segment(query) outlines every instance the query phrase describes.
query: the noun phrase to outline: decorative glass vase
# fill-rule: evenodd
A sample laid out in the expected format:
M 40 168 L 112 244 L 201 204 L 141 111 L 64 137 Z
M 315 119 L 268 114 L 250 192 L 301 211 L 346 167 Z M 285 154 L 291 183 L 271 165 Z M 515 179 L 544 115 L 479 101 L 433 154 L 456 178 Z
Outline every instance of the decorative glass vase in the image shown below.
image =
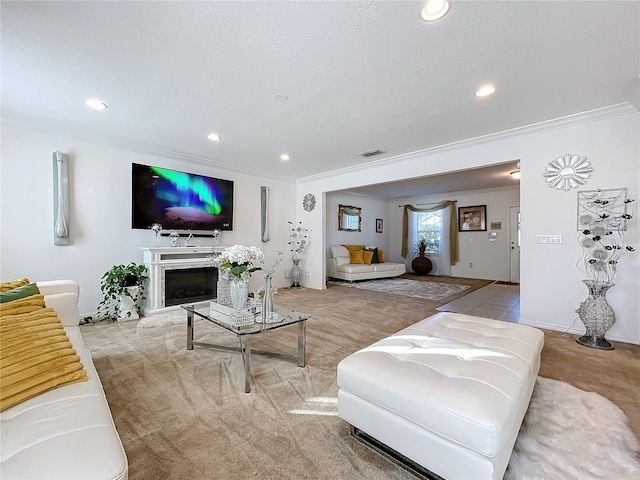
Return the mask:
M 241 278 L 235 277 L 230 284 L 230 293 L 231 307 L 237 310 L 241 310 L 246 308 L 248 299 L 249 285 L 247 280 Z
M 293 263 L 293 266 L 291 270 L 291 282 L 292 280 L 291 288 L 299 288 L 301 287 L 300 283 L 301 275 L 300 263 L 301 259 L 292 259 Z
M 583 280 L 589 291 L 589 296 L 576 310 L 582 322 L 586 328 L 586 333 L 577 339 L 577 342 L 585 346 L 593 348 L 610 350 L 614 348 L 612 344 L 605 339 L 605 333 L 615 324 L 615 313 L 606 300 L 606 291 L 615 285 L 611 283 L 597 282 L 589 280 Z
M 232 279 L 232 275 L 229 270 L 224 268 L 219 268 L 219 275 L 216 287 L 217 292 L 216 295 L 217 296 L 216 301 L 219 304 L 229 307 L 231 307 L 230 284 Z
M 274 296 L 275 290 L 273 287 L 271 274 L 265 277 L 265 284 L 264 295 L 262 300 L 261 323 L 274 323 L 279 321 L 279 314 L 275 311 L 274 304 Z

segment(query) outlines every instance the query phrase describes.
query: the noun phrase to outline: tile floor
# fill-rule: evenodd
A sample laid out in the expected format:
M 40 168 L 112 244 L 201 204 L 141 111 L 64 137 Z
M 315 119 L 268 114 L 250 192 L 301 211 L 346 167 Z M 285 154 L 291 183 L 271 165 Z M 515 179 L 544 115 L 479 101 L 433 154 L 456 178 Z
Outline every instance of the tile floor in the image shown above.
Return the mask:
M 466 314 L 518 323 L 520 316 L 520 300 L 519 285 L 505 285 L 493 283 L 472 292 L 436 309 L 439 311 L 445 311 Z

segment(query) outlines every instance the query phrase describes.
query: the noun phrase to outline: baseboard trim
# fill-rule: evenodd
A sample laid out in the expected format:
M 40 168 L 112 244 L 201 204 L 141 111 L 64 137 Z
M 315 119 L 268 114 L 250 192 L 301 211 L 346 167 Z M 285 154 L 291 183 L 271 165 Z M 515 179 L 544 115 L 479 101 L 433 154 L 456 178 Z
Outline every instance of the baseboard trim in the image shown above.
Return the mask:
M 584 335 L 585 331 L 584 327 L 580 328 L 571 328 L 573 327 L 564 328 L 558 325 L 541 322 L 531 321 L 520 317 L 519 323 L 525 325 L 538 328 L 572 334 L 580 335 Z M 607 333 L 606 338 L 611 341 L 614 341 L 636 345 L 640 344 L 640 339 L 634 339 Z

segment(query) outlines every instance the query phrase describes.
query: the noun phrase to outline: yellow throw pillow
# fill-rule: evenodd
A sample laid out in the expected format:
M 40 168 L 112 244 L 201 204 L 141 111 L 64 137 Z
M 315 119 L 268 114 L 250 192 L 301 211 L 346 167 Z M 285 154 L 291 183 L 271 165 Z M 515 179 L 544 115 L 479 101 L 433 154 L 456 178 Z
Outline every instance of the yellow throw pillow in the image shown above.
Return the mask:
M 364 264 L 363 251 L 364 250 L 356 250 L 354 251 L 350 251 L 350 263 L 353 264 Z
M 365 246 L 363 245 L 349 245 L 343 244 L 342 246 L 346 248 L 351 252 L 352 251 L 364 250 Z M 353 263 L 352 261 L 351 263 Z
M 374 252 L 372 251 L 365 251 L 367 250 L 363 251 L 363 255 L 364 263 L 368 265 L 369 265 L 372 263 L 373 255 L 374 257 Z
M 24 277 L 23 278 L 10 281 L 2 282 L 0 282 L 0 292 L 5 292 L 21 286 L 28 285 L 30 282 L 28 278 Z
M 53 308 L 41 308 L 25 313 L 7 315 L 4 309 L 0 314 L 0 411 L 4 410 L 40 394 L 58 387 L 87 380 L 88 376 L 62 325 Z M 4 303 L 1 307 L 26 300 Z
M 384 263 L 383 250 L 379 249 L 378 250 L 377 252 L 378 256 L 378 263 Z

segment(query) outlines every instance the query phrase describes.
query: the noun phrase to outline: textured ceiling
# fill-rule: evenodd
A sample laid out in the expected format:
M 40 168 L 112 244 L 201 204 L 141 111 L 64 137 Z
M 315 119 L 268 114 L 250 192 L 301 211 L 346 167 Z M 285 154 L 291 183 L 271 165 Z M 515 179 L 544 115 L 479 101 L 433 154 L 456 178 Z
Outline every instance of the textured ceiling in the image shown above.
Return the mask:
M 623 102 L 640 103 L 640 1 L 560 1 L 467 2 L 454 0 L 448 16 L 430 25 L 419 20 L 420 2 L 316 2 L 6 2 L 1 3 L 2 79 L 2 119 L 10 123 L 105 144 L 273 177 L 294 179 L 367 162 L 356 153 L 376 148 L 386 151 L 373 161 Z M 83 100 L 96 95 L 110 106 L 104 113 L 87 110 Z M 488 81 L 497 85 L 495 95 L 482 99 L 474 97 L 475 88 Z M 205 138 L 213 130 L 221 135 L 222 141 L 214 144 Z M 287 102 L 275 101 L 275 93 L 287 94 Z M 292 157 L 288 163 L 278 159 L 285 150 Z

